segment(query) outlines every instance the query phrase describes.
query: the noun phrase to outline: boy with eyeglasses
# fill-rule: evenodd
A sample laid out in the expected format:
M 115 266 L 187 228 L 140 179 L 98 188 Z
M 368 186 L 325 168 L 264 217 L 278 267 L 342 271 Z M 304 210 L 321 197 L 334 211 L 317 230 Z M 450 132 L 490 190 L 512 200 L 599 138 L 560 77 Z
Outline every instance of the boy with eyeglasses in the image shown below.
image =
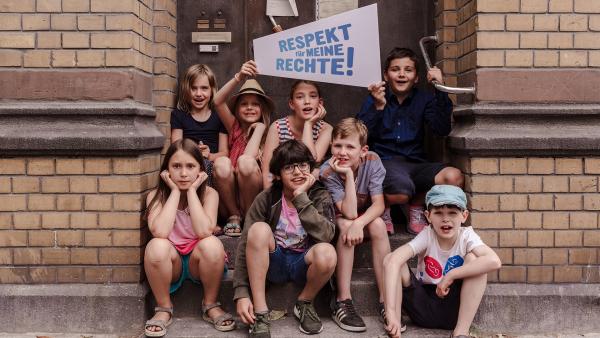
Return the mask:
M 283 283 L 291 281 L 304 286 L 295 303 L 294 314 L 300 321 L 299 330 L 307 334 L 315 334 L 322 331 L 322 323 L 313 306 L 313 300 L 320 289 L 328 282 L 334 271 L 337 261 L 335 249 L 329 242 L 333 239 L 335 230 L 333 202 L 326 188 L 311 175 L 315 161 L 309 149 L 302 142 L 291 140 L 278 145 L 268 166 L 274 178 L 272 186 L 257 196 L 246 215 L 244 227 L 238 247 L 234 273 L 234 298 L 239 316 L 244 323 L 250 325 L 249 337 L 270 337 L 270 324 L 268 320 L 268 308 L 265 295 L 266 279 L 273 283 Z

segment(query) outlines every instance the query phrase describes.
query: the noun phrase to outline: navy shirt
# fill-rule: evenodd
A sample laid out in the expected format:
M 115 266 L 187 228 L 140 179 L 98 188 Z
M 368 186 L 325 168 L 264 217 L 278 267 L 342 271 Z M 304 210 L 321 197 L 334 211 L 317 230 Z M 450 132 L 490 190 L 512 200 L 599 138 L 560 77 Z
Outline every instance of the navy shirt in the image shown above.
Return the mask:
M 188 113 L 175 108 L 171 114 L 170 122 L 171 126 L 171 129 L 183 129 L 183 138 L 189 138 L 197 143 L 201 141 L 206 145 L 208 145 L 211 153 L 216 153 L 219 149 L 218 147 L 219 133 L 227 133 L 226 129 L 215 112 L 211 112 L 210 116 L 206 121 L 202 122 L 197 121 Z
M 447 136 L 451 130 L 451 117 L 453 105 L 447 94 L 436 90 L 435 94 L 414 88 L 407 98 L 400 104 L 396 96 L 387 87 L 385 96 L 386 104 L 383 110 L 376 110 L 374 97 L 368 96 L 356 117 L 364 122 L 368 128 L 370 149 L 376 152 L 383 159 L 388 159 L 395 156 L 403 156 L 414 161 L 425 162 L 424 140 L 425 124 L 429 126 L 436 135 Z

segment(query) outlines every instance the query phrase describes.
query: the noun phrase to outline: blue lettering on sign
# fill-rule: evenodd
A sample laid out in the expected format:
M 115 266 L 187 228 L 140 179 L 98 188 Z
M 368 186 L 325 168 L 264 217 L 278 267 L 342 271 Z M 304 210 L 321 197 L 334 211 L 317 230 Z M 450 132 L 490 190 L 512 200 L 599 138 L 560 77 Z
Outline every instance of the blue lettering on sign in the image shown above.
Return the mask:
M 293 52 L 295 57 L 283 58 L 275 58 L 275 67 L 276 71 L 313 73 L 348 76 L 353 76 L 353 72 L 355 48 L 346 46 L 339 41 L 348 41 L 350 38 L 350 28 L 353 26 L 350 23 L 332 27 L 305 34 L 287 38 L 278 41 L 278 45 L 280 52 Z
M 445 275 L 451 270 L 458 267 L 462 266 L 464 262 L 464 260 L 461 256 L 457 255 L 456 255 L 449 258 L 448 259 L 445 266 L 443 271 L 443 275 Z

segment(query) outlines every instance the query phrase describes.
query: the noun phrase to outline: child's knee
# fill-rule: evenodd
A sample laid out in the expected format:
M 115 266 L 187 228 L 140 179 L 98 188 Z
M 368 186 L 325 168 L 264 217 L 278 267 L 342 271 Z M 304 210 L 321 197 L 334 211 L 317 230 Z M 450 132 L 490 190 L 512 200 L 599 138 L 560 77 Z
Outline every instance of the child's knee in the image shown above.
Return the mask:
M 226 157 L 220 157 L 215 160 L 213 167 L 214 173 L 217 178 L 224 178 L 228 177 L 232 175 L 233 171 L 232 165 L 230 159 Z
M 170 256 L 171 250 L 172 245 L 168 239 L 158 238 L 152 238 L 146 246 L 144 260 L 150 263 L 157 263 L 166 261 L 170 260 Z
M 247 155 L 242 155 L 238 158 L 237 163 L 237 170 L 239 175 L 244 176 L 250 176 L 255 173 L 258 169 L 258 164 L 255 158 L 252 157 Z
M 448 167 L 444 169 L 444 174 L 442 178 L 442 184 L 452 185 L 457 186 L 462 188 L 464 185 L 464 176 L 460 170 L 456 168 L 452 167 Z
M 321 270 L 329 271 L 333 271 L 337 263 L 337 257 L 336 252 L 334 248 L 331 244 L 327 243 L 318 243 L 313 249 L 313 264 Z
M 273 237 L 272 231 L 270 227 L 267 223 L 263 222 L 257 222 L 252 225 L 248 231 L 248 235 L 247 244 L 248 246 L 257 247 L 261 247 L 268 243 Z
M 223 259 L 225 255 L 224 247 L 221 241 L 216 237 L 214 236 L 210 236 L 203 239 L 198 242 L 195 249 L 202 258 L 209 260 L 216 260 Z
M 387 229 L 386 225 L 382 219 L 381 217 L 378 217 L 370 223 L 368 224 L 367 229 L 368 232 L 370 237 L 373 242 L 383 239 L 387 239 L 388 238 L 387 233 Z

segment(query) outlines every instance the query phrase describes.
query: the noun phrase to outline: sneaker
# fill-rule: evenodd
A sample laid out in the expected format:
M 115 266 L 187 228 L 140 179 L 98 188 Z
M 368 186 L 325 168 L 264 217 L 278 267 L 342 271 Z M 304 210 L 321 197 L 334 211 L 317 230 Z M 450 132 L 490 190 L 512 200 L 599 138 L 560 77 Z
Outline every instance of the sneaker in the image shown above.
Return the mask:
M 409 223 L 407 227 L 407 232 L 411 234 L 415 235 L 421 232 L 428 224 L 427 220 L 424 214 L 424 209 L 422 206 L 414 205 L 409 205 Z
M 381 217 L 384 222 L 386 226 L 386 231 L 387 229 L 388 234 L 394 234 L 394 226 L 391 215 L 390 208 L 388 207 L 386 208 L 385 208 L 384 212 Z
M 299 330 L 306 334 L 315 334 L 319 333 L 323 330 L 323 326 L 321 321 L 314 308 L 312 301 L 301 300 L 297 300 L 294 309 L 294 314 L 296 318 L 300 321 Z
M 353 304 L 352 298 L 340 301 L 336 302 L 335 306 L 333 311 L 332 318 L 336 323 L 339 327 L 347 331 L 356 332 L 362 332 L 366 330 L 366 326 L 362 318 L 357 314 Z
M 270 331 L 270 324 L 268 318 L 268 313 L 255 313 L 256 318 L 254 322 L 249 329 L 249 337 L 256 338 L 271 338 Z

